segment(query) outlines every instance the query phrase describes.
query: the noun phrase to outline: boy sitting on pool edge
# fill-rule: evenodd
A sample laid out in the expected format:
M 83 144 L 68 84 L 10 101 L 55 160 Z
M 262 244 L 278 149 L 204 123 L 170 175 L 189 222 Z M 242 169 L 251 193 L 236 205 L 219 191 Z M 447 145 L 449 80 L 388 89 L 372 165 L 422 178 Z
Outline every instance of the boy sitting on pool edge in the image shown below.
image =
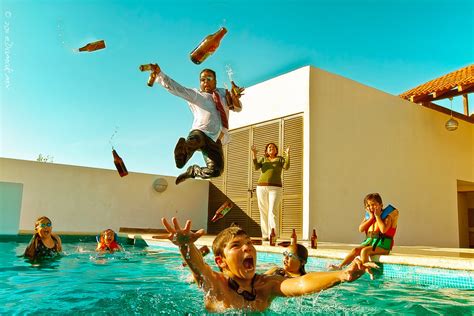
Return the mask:
M 242 228 L 234 226 L 224 229 L 214 239 L 212 248 L 215 256 L 215 262 L 221 272 L 214 271 L 204 261 L 200 252 L 193 243 L 204 234 L 204 230 L 200 229 L 196 232 L 191 232 L 191 221 L 187 221 L 185 227 L 181 228 L 177 219 L 172 217 L 173 228 L 166 219 L 162 218 L 163 224 L 169 234 L 168 238 L 178 247 L 183 258 L 194 275 L 198 276 L 201 285 L 206 294 L 204 300 L 206 309 L 211 312 L 222 312 L 228 309 L 244 309 L 250 311 L 263 311 L 270 306 L 273 299 L 278 296 L 291 297 L 314 293 L 328 288 L 342 282 L 353 281 L 362 276 L 368 267 L 376 267 L 375 263 L 368 263 L 364 265 L 357 259 L 345 270 L 330 272 L 311 272 L 299 277 L 291 278 L 286 278 L 276 275 L 272 276 L 256 274 L 257 253 L 250 238 Z

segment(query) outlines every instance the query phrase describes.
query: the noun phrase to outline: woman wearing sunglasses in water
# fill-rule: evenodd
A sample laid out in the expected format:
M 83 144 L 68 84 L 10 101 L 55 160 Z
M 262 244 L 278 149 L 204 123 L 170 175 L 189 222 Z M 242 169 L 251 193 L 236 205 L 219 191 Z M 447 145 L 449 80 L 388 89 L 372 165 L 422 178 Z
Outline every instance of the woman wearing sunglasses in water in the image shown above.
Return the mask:
M 305 265 L 307 261 L 308 255 L 308 251 L 305 246 L 299 244 L 295 245 L 290 245 L 287 250 L 283 252 L 284 257 L 283 261 L 284 267 L 275 267 L 264 273 L 270 275 L 280 275 L 284 277 L 296 277 L 301 276 L 306 274 Z
M 52 221 L 44 215 L 36 220 L 35 225 L 35 233 L 25 251 L 24 256 L 28 258 L 33 261 L 37 260 L 53 258 L 58 256 L 62 251 L 62 245 L 60 237 L 57 235 L 52 233 Z

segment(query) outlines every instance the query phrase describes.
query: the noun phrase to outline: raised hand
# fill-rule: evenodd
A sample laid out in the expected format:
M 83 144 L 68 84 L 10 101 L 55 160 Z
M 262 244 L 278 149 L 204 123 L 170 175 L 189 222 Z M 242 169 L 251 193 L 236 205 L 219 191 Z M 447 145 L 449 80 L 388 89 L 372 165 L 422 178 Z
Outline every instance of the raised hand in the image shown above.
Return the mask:
M 169 222 L 164 218 L 162 218 L 162 222 L 165 228 L 169 234 L 168 239 L 172 241 L 176 245 L 180 247 L 190 245 L 188 244 L 193 243 L 203 235 L 205 231 L 201 229 L 195 232 L 191 232 L 191 221 L 187 219 L 184 229 L 182 229 L 177 219 L 174 216 L 171 220 L 174 226 L 173 228 Z
M 258 152 L 256 145 L 252 145 L 250 149 L 251 149 L 252 152 L 256 155 Z
M 288 157 L 290 153 L 290 146 L 287 146 L 286 151 L 285 149 L 285 153 Z
M 235 97 L 240 98 L 242 94 L 243 96 L 243 91 L 246 89 L 242 87 L 238 87 L 234 82 L 235 81 L 231 81 L 232 88 L 231 89 L 231 94 Z
M 371 278 L 372 279 L 373 279 L 373 275 L 370 268 L 374 268 L 378 269 L 380 267 L 379 266 L 372 262 L 362 263 L 362 261 L 361 260 L 356 258 L 343 272 L 345 273 L 344 277 L 345 281 L 347 281 L 351 282 L 359 278 L 366 272 L 370 274 Z

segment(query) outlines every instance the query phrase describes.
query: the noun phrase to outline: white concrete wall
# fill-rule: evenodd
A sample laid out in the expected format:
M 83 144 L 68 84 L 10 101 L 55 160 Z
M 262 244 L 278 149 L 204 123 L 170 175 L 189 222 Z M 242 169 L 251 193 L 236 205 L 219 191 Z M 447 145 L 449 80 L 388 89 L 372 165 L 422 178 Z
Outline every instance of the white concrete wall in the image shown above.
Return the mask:
M 310 141 L 308 118 L 309 100 L 310 66 L 306 66 L 247 88 L 241 99 L 243 106 L 241 113 L 231 112 L 230 121 L 230 128 L 233 129 L 247 126 L 258 123 L 299 113 L 303 113 L 303 130 L 304 134 L 303 159 L 304 170 L 303 181 L 303 194 L 305 197 L 309 196 L 309 182 L 310 152 L 309 139 Z M 303 223 L 308 223 L 309 219 L 309 198 L 303 198 Z M 309 236 L 309 227 L 303 224 L 303 236 Z
M 229 123 L 231 129 L 234 129 L 294 114 L 303 112 L 307 110 L 309 103 L 309 71 L 310 67 L 306 66 L 247 88 L 246 89 L 241 99 L 243 107 L 241 112 L 231 112 Z
M 474 125 L 460 120 L 459 129 L 450 133 L 443 127 L 449 116 L 412 103 L 353 81 L 318 69 L 311 68 L 310 101 L 310 167 L 304 169 L 309 171 L 310 183 L 309 205 L 310 211 L 309 226 L 317 228 L 319 240 L 353 243 L 359 243 L 364 237 L 357 231 L 363 215 L 363 198 L 369 192 L 379 192 L 386 203 L 394 204 L 400 211 L 399 227 L 396 238 L 396 245 L 425 245 L 449 247 L 457 247 L 459 243 L 457 192 L 457 179 L 474 182 Z
M 53 222 L 55 231 L 79 234 L 95 233 L 107 227 L 116 230 L 120 227 L 162 228 L 161 220 L 163 216 L 169 218 L 175 215 L 182 223 L 186 219 L 192 219 L 194 228 L 207 228 L 208 192 L 208 181 L 190 179 L 176 187 L 174 183 L 176 178 L 149 174 L 131 173 L 121 179 L 116 170 L 110 170 L 10 159 L 0 158 L 0 181 L 23 184 L 21 212 L 18 231 L 23 232 L 32 231 L 35 220 L 40 216 L 47 215 Z M 153 181 L 158 178 L 165 178 L 169 184 L 167 190 L 161 193 L 156 192 L 152 187 Z

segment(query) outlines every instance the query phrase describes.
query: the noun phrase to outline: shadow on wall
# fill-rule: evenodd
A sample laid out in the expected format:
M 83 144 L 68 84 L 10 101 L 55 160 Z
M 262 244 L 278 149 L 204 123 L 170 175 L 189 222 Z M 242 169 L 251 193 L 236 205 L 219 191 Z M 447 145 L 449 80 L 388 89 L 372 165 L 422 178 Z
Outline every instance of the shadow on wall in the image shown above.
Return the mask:
M 261 231 L 259 223 L 255 222 L 248 214 L 250 210 L 247 210 L 247 200 L 241 201 L 236 201 L 232 200 L 227 196 L 211 182 L 209 182 L 209 192 L 208 215 L 208 221 L 207 219 L 208 226 L 207 233 L 216 235 L 225 228 L 229 227 L 233 224 L 237 225 L 244 229 L 251 237 L 261 237 Z M 223 203 L 229 199 L 234 205 L 230 211 L 221 219 L 214 223 L 211 220 L 215 213 Z

